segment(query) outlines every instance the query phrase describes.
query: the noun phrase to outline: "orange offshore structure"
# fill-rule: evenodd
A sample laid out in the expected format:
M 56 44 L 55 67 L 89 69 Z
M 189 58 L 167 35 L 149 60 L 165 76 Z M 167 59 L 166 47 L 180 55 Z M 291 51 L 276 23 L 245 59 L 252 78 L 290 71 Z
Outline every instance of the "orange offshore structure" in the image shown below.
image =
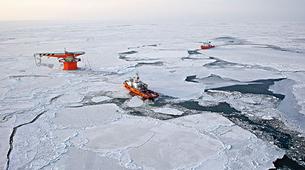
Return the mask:
M 81 61 L 81 59 L 76 57 L 83 55 L 86 53 L 84 52 L 70 52 L 66 51 L 63 53 L 35 53 L 34 56 L 36 65 L 40 65 L 41 63 L 41 58 L 45 56 L 49 58 L 49 57 L 58 58 L 60 63 L 61 61 L 64 65 L 63 70 L 76 70 L 78 69 L 77 64 L 77 62 Z M 37 62 L 37 59 L 39 59 L 39 62 Z

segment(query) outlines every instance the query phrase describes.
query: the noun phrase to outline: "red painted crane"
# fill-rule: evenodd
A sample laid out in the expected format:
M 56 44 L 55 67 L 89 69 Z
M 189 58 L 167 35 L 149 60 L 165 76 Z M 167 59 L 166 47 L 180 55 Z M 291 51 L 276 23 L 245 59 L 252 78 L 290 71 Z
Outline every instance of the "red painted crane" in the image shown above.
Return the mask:
M 86 53 L 84 52 L 72 52 L 64 51 L 64 53 L 35 53 L 34 56 L 36 65 L 41 65 L 41 59 L 42 57 L 46 57 L 51 58 L 49 57 L 58 58 L 60 63 L 61 61 L 64 65 L 63 71 L 64 70 L 76 70 L 78 69 L 77 64 L 77 62 L 81 61 L 81 59 L 76 57 L 83 55 Z

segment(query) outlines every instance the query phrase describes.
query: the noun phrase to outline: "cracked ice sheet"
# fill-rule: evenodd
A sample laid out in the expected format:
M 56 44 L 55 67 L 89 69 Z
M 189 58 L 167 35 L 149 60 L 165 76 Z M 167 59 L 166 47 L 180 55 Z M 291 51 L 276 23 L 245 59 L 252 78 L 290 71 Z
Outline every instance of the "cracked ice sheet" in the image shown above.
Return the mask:
M 82 149 L 100 154 L 108 158 L 115 159 L 123 166 L 127 168 L 164 169 L 193 168 L 197 167 L 201 169 L 267 169 L 273 167 L 272 161 L 284 155 L 284 152 L 276 147 L 259 139 L 254 135 L 247 131 L 235 125 L 225 118 L 214 113 L 205 112 L 203 115 L 194 115 L 172 120 L 167 122 L 146 118 L 142 118 L 128 117 L 107 125 L 101 126 L 86 130 L 83 136 L 89 141 L 82 148 Z
M 0 169 L 5 169 L 6 161 L 7 161 L 6 156 L 6 154 L 9 149 L 9 139 L 11 132 L 11 128 L 9 128 L 1 127 L 0 130 L 0 152 L 2 156 L 0 156 Z
M 19 31 L 15 32 L 8 31 L 4 35 L 16 36 L 16 40 L 11 40 L 13 41 L 12 45 L 1 44 L 1 60 L 3 56 L 8 56 L 12 59 L 6 58 L 12 62 L 1 63 L 0 71 L 2 75 L 17 75 L 25 70 L 27 74 L 32 70 L 32 72 L 40 73 L 42 72 L 54 75 L 52 72 L 60 72 L 62 78 L 72 79 L 69 73 L 64 72 L 59 69 L 50 69 L 45 67 L 41 67 L 37 69 L 32 69 L 33 65 L 33 61 L 32 56 L 19 56 L 18 53 L 29 54 L 40 51 L 57 50 L 66 47 L 77 50 L 80 49 L 85 50 L 88 54 L 80 64 L 81 68 L 88 57 L 93 70 L 97 70 L 97 68 L 112 67 L 116 65 L 117 68 L 126 67 L 127 62 L 118 59 L 117 52 L 122 50 L 122 48 L 142 44 L 160 42 L 168 47 L 159 47 L 162 48 L 167 48 L 172 51 L 181 49 L 184 50 L 183 54 L 177 51 L 177 59 L 173 57 L 169 62 L 176 61 L 187 54 L 185 48 L 195 48 L 200 45 L 188 42 L 196 42 L 203 39 L 201 37 L 211 38 L 219 36 L 219 33 L 230 34 L 230 32 L 223 32 L 223 27 L 213 25 L 212 28 L 204 23 L 204 27 L 197 24 L 195 24 L 191 27 L 187 26 L 186 29 L 180 25 L 178 25 L 183 34 L 178 33 L 166 25 L 165 28 L 166 31 L 152 31 L 145 26 L 134 26 L 127 30 L 121 27 L 117 28 L 116 27 L 108 28 L 106 32 L 102 32 L 106 29 L 95 24 L 94 23 L 94 28 L 90 28 L 81 26 L 64 26 L 52 28 L 47 27 L 36 29 L 29 25 L 27 29 L 22 29 L 18 26 Z M 243 72 L 243 69 L 228 69 L 224 68 L 215 70 L 211 69 L 207 72 L 199 67 L 195 67 L 191 68 L 193 62 L 190 62 L 184 66 L 182 61 L 177 63 L 177 68 L 168 68 L 167 71 L 174 71 L 179 72 L 179 67 L 183 67 L 180 72 L 176 74 L 173 78 L 167 78 L 172 75 L 161 76 L 162 72 L 156 71 L 159 67 L 143 67 L 143 78 L 145 75 L 144 69 L 151 68 L 157 72 L 158 76 L 150 73 L 143 81 L 148 79 L 150 87 L 161 89 L 163 94 L 171 94 L 175 96 L 182 96 L 186 94 L 192 97 L 193 94 L 184 89 L 194 89 L 194 93 L 197 93 L 196 85 L 192 85 L 187 84 L 183 90 L 183 84 L 186 74 L 180 77 L 179 74 L 183 73 L 183 69 L 189 69 L 188 73 L 204 72 L 199 75 L 199 77 L 205 77 L 204 75 L 208 76 L 210 72 L 226 77 L 231 77 L 234 79 L 242 80 L 238 77 L 250 78 L 257 77 L 255 79 L 268 77 L 269 78 L 275 78 L 270 74 L 264 74 L 268 72 L 256 72 L 255 70 L 251 72 Z M 242 56 L 238 57 L 232 56 L 241 46 L 235 46 L 220 55 L 225 58 L 228 54 L 228 61 L 236 62 L 241 61 L 249 64 L 262 63 L 262 65 L 269 65 L 274 62 L 278 63 L 276 55 L 272 57 L 271 62 L 266 63 L 267 58 L 252 56 L 246 57 Z M 27 134 L 22 138 L 16 138 L 17 146 L 23 146 L 22 143 L 24 139 L 32 137 L 29 139 L 36 138 L 33 134 L 40 136 L 40 132 L 44 130 L 37 130 L 37 126 L 33 124 L 33 129 L 29 131 L 30 127 L 22 127 L 26 130 L 17 132 L 17 135 L 22 133 Z M 51 135 L 43 139 L 47 141 L 54 141 L 60 143 L 70 136 L 74 136 L 76 130 L 71 130 L 71 132 L 67 131 L 57 135 L 58 139 L 53 139 Z M 41 151 L 47 153 L 44 155 L 40 155 L 39 159 L 49 159 L 51 151 L 48 153 L 48 147 L 54 147 L 48 145 L 41 141 L 40 147 L 31 146 L 32 151 L 35 152 L 37 148 Z M 243 38 L 252 37 L 265 39 L 267 36 L 259 36 L 255 35 L 255 31 L 248 31 L 240 32 L 235 36 L 240 36 Z M 110 84 L 110 86 L 117 91 L 122 91 L 123 94 L 128 92 L 121 90 L 121 85 L 124 78 L 120 77 L 117 80 L 117 85 Z M 63 98 L 58 98 L 64 100 L 74 98 L 72 94 L 77 91 L 73 88 L 68 90 L 68 96 L 65 95 Z M 274 37 L 270 37 L 262 41 L 271 41 L 278 42 L 275 38 L 279 38 L 277 31 L 272 30 L 268 32 L 276 33 Z M 97 86 L 89 86 L 90 90 L 99 92 L 102 87 L 104 90 L 105 85 Z M 225 49 L 221 47 L 206 51 L 204 53 L 212 53 L 223 50 Z M 254 48 L 260 51 L 264 50 L 267 55 L 271 51 L 274 54 L 279 54 L 272 50 Z M 303 101 L 302 88 L 294 93 L 300 93 L 299 97 L 299 101 Z M 48 134 L 48 125 L 43 124 L 39 129 L 45 129 L 44 133 Z M 175 91 L 174 87 L 170 86 L 178 82 L 179 89 Z M 79 102 L 81 96 L 76 95 L 75 102 Z M 26 147 L 20 149 L 21 153 L 25 149 L 30 150 L 27 145 Z M 228 30 L 232 30 L 232 34 L 236 34 L 236 29 L 226 29 Z M 58 64 L 56 60 L 50 60 L 50 63 Z M 61 94 L 61 92 L 52 90 L 49 92 Z M 129 74 L 128 69 L 127 69 L 120 72 Z M 288 63 L 293 62 L 289 58 L 283 67 Z M 160 85 L 158 81 L 159 75 L 162 79 Z M 87 43 L 83 43 L 87 38 L 91 39 Z M 260 27 L 263 28 L 277 28 L 277 25 L 273 27 Z M 202 32 L 206 32 L 208 37 L 202 35 Z M 160 53 L 157 55 L 165 56 L 166 53 Z M 238 27 L 250 29 L 249 28 L 248 24 L 244 27 Z M 151 26 L 155 29 L 160 30 L 157 26 Z M 240 51 L 244 53 L 249 50 L 245 49 Z M 90 78 L 87 84 L 91 84 L 92 80 Z M 12 83 L 3 86 L 8 88 Z M 247 62 L 248 58 L 251 57 L 251 62 Z M 49 102 L 44 100 L 40 103 L 47 103 Z M 46 80 L 44 84 L 51 83 Z M 21 102 L 13 101 L 19 105 Z M 259 62 L 253 60 L 259 58 Z M 207 62 L 203 63 L 195 62 L 202 65 Z M 84 83 L 86 81 L 81 80 L 80 83 Z M 32 143 L 36 140 L 28 140 Z M 87 80 L 86 76 L 81 78 Z M 58 82 L 53 81 L 56 86 Z M 5 152 L 0 154 L 5 156 Z M 283 52 L 286 54 L 290 55 L 290 53 Z M 22 153 L 19 157 L 23 158 Z M 213 33 L 208 30 L 214 30 Z M 249 32 L 253 32 L 253 34 L 248 34 Z M 170 66 L 172 63 L 164 66 Z M 299 62 L 298 64 L 305 63 L 303 62 Z M 300 35 L 299 31 L 295 31 Z M 233 74 L 238 71 L 240 73 Z M 305 30 L 302 27 L 301 31 Z M 222 74 L 217 72 L 224 72 Z M 47 122 L 51 124 L 54 122 Z M 223 76 L 225 73 L 227 76 Z M 41 85 L 39 82 L 37 85 Z M 64 29 L 67 31 L 62 31 Z M 59 37 L 58 35 L 63 35 Z M 173 79 L 178 78 L 178 80 Z
M 304 100 L 305 92 L 305 72 L 298 72 L 296 73 L 286 73 L 284 74 L 288 76 L 287 77 L 295 81 L 295 85 L 294 83 L 292 92 L 297 101 L 297 102 L 300 107 L 301 108 L 296 108 L 299 109 L 299 112 L 305 115 L 305 98 Z
M 80 133 L 88 128 L 92 128 L 101 124 L 105 125 L 118 120 L 121 118 L 121 114 L 117 113 L 118 107 L 112 104 L 106 104 L 104 105 L 89 106 L 78 108 L 66 108 L 58 111 L 55 115 L 50 112 L 45 113 L 44 115 L 35 122 L 31 124 L 18 129 L 14 137 L 13 150 L 11 154 L 11 160 L 10 169 L 34 169 L 45 168 L 51 166 L 59 160 L 66 154 L 69 153 L 69 149 L 75 146 L 80 146 L 87 141 L 83 140 L 73 140 L 82 134 Z M 70 164 L 66 163 L 67 167 Z
M 164 67 L 159 67 L 146 65 L 139 68 L 136 68 L 133 72 L 139 72 L 141 77 L 144 81 L 155 78 L 157 74 L 158 81 L 162 81 L 164 75 L 164 81 L 168 83 L 173 81 L 177 82 L 172 84 L 178 85 L 177 81 L 183 81 L 188 76 L 193 75 L 197 75 L 198 78 L 203 78 L 213 74 L 223 77 L 241 81 L 251 81 L 259 79 L 279 78 L 283 78 L 283 75 L 271 69 L 266 68 L 262 68 L 258 66 L 250 66 L 235 67 L 212 68 L 204 67 L 205 64 L 212 63 L 216 60 L 210 59 L 204 55 L 200 55 L 196 57 L 204 59 L 199 61 L 189 60 L 181 60 L 181 56 L 183 56 L 180 51 L 176 52 L 177 51 L 171 52 L 173 56 L 169 57 L 173 60 L 163 66 Z M 137 53 L 145 58 L 152 54 L 146 53 Z M 163 56 L 167 56 L 166 52 L 160 51 L 157 55 Z M 150 86 L 157 85 L 153 82 L 149 82 Z M 189 92 L 183 91 L 184 94 L 191 93 Z M 172 87 L 171 86 L 167 86 L 167 89 Z M 193 87 L 194 90 L 198 90 L 197 89 Z M 190 89 L 189 87 L 185 89 Z M 169 78 L 173 78 L 169 80 Z M 133 73 L 131 72 L 130 75 Z
M 187 52 L 187 49 L 175 50 L 171 50 L 165 51 L 153 49 L 154 50 L 149 50 L 145 49 L 147 50 L 141 50 L 134 54 L 128 55 L 126 57 L 128 60 L 133 61 L 145 61 L 149 60 L 156 61 L 162 61 L 166 63 L 170 63 L 175 62 L 181 60 L 181 58 L 186 56 L 187 55 L 186 50 Z
M 284 114 L 278 110 L 277 109 L 278 105 L 280 101 L 276 98 L 271 96 L 265 95 L 247 94 L 243 94 L 239 92 L 227 92 L 214 90 L 210 90 L 210 91 L 204 94 L 200 100 L 200 105 L 205 106 L 214 105 L 220 102 L 226 102 L 230 104 L 231 106 L 240 111 L 241 111 L 241 114 L 246 114 L 250 116 L 255 116 L 259 118 L 266 119 L 271 119 L 275 118 L 277 119 L 281 119 L 281 115 Z
M 227 47 L 219 47 L 212 50 L 207 50 L 205 53 L 208 55 L 232 62 L 237 63 L 253 65 L 257 65 L 274 68 L 280 71 L 295 71 L 304 70 L 304 65 L 305 61 L 304 54 L 294 53 L 293 52 L 281 51 L 265 48 L 258 48 L 254 46 L 236 46 L 232 47 L 225 46 Z
M 211 69 L 207 69 L 201 66 L 199 67 L 195 67 L 191 65 L 181 65 L 183 64 L 177 66 L 177 68 L 171 68 L 170 70 L 166 68 L 156 68 L 152 66 L 147 66 L 136 69 L 140 74 L 141 79 L 147 83 L 151 89 L 159 92 L 162 94 L 170 96 L 177 97 L 184 99 L 197 98 L 202 94 L 205 88 L 217 87 L 220 84 L 215 84 L 209 85 L 202 83 L 198 84 L 190 82 L 186 82 L 185 79 L 187 76 L 194 75 L 198 75 L 198 78 L 202 78 L 210 76 L 212 74 L 216 74 L 222 77 L 242 81 L 251 81 L 259 79 L 274 78 L 280 78 L 284 77 L 280 74 L 269 71 L 258 69 Z M 118 78 L 123 79 L 129 78 L 126 76 Z
M 221 150 L 216 151 L 217 153 L 209 159 L 200 161 L 192 168 L 205 169 L 268 169 L 273 167 L 273 160 L 283 156 L 285 152 L 284 151 L 269 143 L 263 141 L 251 133 L 235 125 L 229 120 L 214 113 L 205 112 L 204 115 L 195 115 L 183 117 L 176 119 L 171 120 L 171 122 L 183 127 L 191 129 L 204 137 L 204 136 L 208 136 L 216 140 L 222 146 Z M 214 168 L 216 164 L 218 167 Z
M 118 113 L 119 108 L 114 104 L 106 104 L 102 105 L 96 105 L 88 106 L 73 108 L 67 108 L 64 110 L 56 114 L 56 116 L 54 120 L 56 126 L 61 129 L 70 128 L 74 129 L 81 128 L 85 128 L 98 126 L 100 124 L 106 124 L 113 121 L 114 120 L 120 119 L 121 115 L 121 114 Z
M 146 67 L 141 67 L 136 70 L 128 75 L 121 76 L 117 77 L 113 77 L 113 81 L 115 81 L 118 83 L 123 84 L 122 80 L 126 80 L 127 79 L 135 73 L 137 72 L 141 73 L 139 75 L 144 82 L 148 84 L 150 89 L 158 92 L 165 95 L 182 98 L 190 98 L 199 97 L 202 90 L 200 86 L 200 85 L 193 83 L 189 83 L 184 81 L 186 77 L 185 74 L 173 73 L 172 73 L 165 69 L 167 68 L 150 66 L 144 66 Z M 191 89 L 193 90 L 188 90 Z
M 7 151 L 8 151 L 10 146 L 9 144 L 10 136 L 13 130 L 13 124 L 14 124 L 16 120 L 16 116 L 14 116 L 14 117 L 5 122 L 1 122 L 0 129 L 0 163 L 0 169 L 5 169 L 7 158 Z
M 216 60 L 206 59 L 208 60 L 200 61 L 189 61 L 177 62 L 168 67 L 167 70 L 171 70 L 175 72 L 177 74 L 184 75 L 186 79 L 186 77 L 192 75 L 196 75 L 198 79 L 199 78 L 203 78 L 213 74 L 220 76 L 224 78 L 229 78 L 234 80 L 245 81 L 251 81 L 261 79 L 283 78 L 283 75 L 277 72 L 270 70 L 261 68 L 257 66 L 251 66 L 251 67 L 246 65 L 241 68 L 232 66 L 233 67 L 217 67 L 215 68 L 211 67 L 211 68 L 203 66 L 206 64 L 212 63 Z
M 76 170 L 95 170 L 99 169 L 112 170 L 123 170 L 127 168 L 125 168 L 120 166 L 116 160 L 100 156 L 98 153 L 89 151 L 82 150 L 74 147 L 72 148 L 71 148 L 67 154 L 54 165 L 52 165 L 54 170 L 55 169 L 59 169 Z
M 142 80 L 148 84 L 149 84 L 149 88 L 160 93 L 161 94 L 169 96 L 177 97 L 181 99 L 194 99 L 200 97 L 206 88 L 218 87 L 220 85 L 216 83 L 214 84 L 196 83 L 188 82 L 184 81 L 186 77 L 192 75 L 198 75 L 198 78 L 202 78 L 210 76 L 212 74 L 216 74 L 221 76 L 225 78 L 231 78 L 236 80 L 245 81 L 250 81 L 259 79 L 270 78 L 282 78 L 283 76 L 277 73 L 272 72 L 258 69 L 216 69 L 218 70 L 206 69 L 201 66 L 197 68 L 190 65 L 179 65 L 179 67 L 170 69 L 162 67 L 147 66 L 139 68 L 131 73 L 130 74 L 116 77 L 112 77 L 112 81 L 116 82 L 116 84 L 121 84 L 123 80 L 128 79 L 134 73 L 139 72 Z M 116 86 L 118 92 L 121 86 Z

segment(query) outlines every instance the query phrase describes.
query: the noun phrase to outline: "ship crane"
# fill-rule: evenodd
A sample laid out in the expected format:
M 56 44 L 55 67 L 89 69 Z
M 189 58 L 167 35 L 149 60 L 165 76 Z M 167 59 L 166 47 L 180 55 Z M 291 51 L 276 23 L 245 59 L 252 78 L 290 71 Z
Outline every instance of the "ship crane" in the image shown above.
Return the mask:
M 85 52 L 80 51 L 78 52 L 69 52 L 65 50 L 64 53 L 35 53 L 34 56 L 35 62 L 37 66 L 39 66 L 41 65 L 42 57 L 46 57 L 50 58 L 50 57 L 54 58 L 58 58 L 60 63 L 61 62 L 62 62 L 64 66 L 63 70 L 78 70 L 77 63 L 81 61 L 81 59 L 76 57 L 86 54 L 85 53 Z

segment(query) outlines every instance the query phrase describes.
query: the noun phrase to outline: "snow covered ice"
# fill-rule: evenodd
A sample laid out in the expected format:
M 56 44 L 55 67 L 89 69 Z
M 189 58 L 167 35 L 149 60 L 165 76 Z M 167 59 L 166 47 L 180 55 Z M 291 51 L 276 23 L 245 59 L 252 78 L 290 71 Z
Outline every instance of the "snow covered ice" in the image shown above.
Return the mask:
M 274 168 L 276 160 L 289 164 L 281 159 L 285 155 L 299 166 L 305 167 L 305 124 L 305 82 L 305 23 L 260 23 L 252 24 L 260 27 L 252 27 L 248 24 L 228 23 L 197 23 L 180 25 L 172 24 L 113 25 L 91 23 L 56 24 L 48 23 L 1 23 L 0 44 L 0 169 L 161 169 L 265 169 Z M 44 58 L 42 66 L 36 68 L 33 56 L 35 52 L 61 51 L 65 49 L 86 51 L 78 71 L 63 71 L 57 60 Z M 160 97 L 154 101 L 143 101 L 139 97 L 131 96 L 121 83 L 138 72 L 140 77 L 152 90 L 160 93 Z M 216 45 L 215 49 L 194 51 L 205 40 L 210 40 Z

